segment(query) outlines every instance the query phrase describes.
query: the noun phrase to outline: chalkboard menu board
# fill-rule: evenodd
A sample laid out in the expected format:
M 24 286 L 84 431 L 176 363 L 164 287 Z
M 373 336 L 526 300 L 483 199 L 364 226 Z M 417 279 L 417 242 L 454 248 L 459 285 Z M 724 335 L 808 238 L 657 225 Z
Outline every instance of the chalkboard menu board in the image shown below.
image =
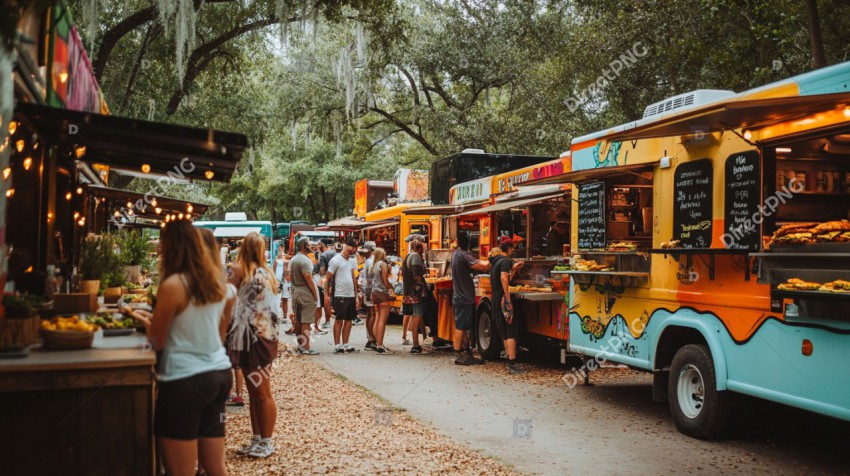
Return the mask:
M 708 159 L 701 159 L 680 164 L 676 169 L 674 175 L 674 202 L 673 229 L 674 239 L 681 241 L 681 246 L 685 248 L 709 248 L 711 244 L 712 232 L 712 162 Z
M 755 151 L 748 151 L 730 155 L 726 160 L 725 167 L 725 204 L 724 215 L 725 231 L 721 238 L 726 248 L 747 249 L 759 249 L 760 233 L 759 226 L 753 222 L 753 217 L 759 215 L 760 189 L 760 168 L 759 153 Z
M 606 245 L 605 198 L 605 182 L 595 182 L 580 185 L 578 201 L 578 249 L 604 249 Z

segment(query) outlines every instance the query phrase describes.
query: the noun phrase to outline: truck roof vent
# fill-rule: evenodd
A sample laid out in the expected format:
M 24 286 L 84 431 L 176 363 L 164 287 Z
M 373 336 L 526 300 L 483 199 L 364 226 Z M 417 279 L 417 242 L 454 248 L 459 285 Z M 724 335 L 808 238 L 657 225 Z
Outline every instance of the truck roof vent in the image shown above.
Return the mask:
M 737 93 L 727 90 L 714 90 L 702 89 L 685 93 L 671 97 L 650 105 L 646 107 L 643 116 L 645 118 L 684 108 L 693 107 L 728 98 L 733 96 Z
M 462 151 L 462 153 L 469 154 L 485 154 L 486 152 L 482 149 L 467 148 Z
M 225 215 L 225 221 L 234 222 L 247 221 L 247 214 L 244 212 L 227 212 Z

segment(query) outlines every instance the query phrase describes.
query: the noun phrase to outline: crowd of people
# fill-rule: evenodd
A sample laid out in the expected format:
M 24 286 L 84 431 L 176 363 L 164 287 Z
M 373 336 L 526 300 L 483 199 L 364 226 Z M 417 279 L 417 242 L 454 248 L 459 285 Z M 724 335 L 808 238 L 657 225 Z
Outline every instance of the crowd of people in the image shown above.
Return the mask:
M 276 452 L 272 438 L 278 411 L 272 393 L 272 368 L 278 355 L 283 325 L 292 324 L 286 332 L 295 338 L 294 352 L 308 356 L 319 355 L 311 346 L 311 335 L 333 332 L 334 354 L 360 352 L 350 341 L 352 326 L 359 321 L 366 324 L 365 349 L 381 356 L 394 354 L 385 343 L 387 323 L 398 290 L 386 251 L 369 241 L 361 244 L 351 237 L 343 243 L 313 243 L 306 236 L 296 240 L 292 257 L 281 250 L 270 266 L 264 238 L 253 232 L 224 250 L 209 230 L 194 227 L 188 219 L 168 222 L 161 232 L 160 281 L 153 314 L 135 310 L 137 318 L 145 324 L 149 340 L 158 353 L 158 385 L 154 426 L 161 462 L 167 474 L 226 474 L 224 439 L 225 405 L 245 405 L 242 390 L 246 387 L 253 438 L 238 449 L 236 454 L 263 459 Z M 458 365 L 477 365 L 485 362 L 473 355 L 470 336 L 475 314 L 474 274 L 490 272 L 494 304 L 512 374 L 525 372 L 516 362 L 517 324 L 513 320 L 508 282 L 520 265 L 509 258 L 516 243 L 505 236 L 486 262 L 469 253 L 470 237 L 460 231 L 451 263 L 454 290 L 455 330 L 452 343 Z M 412 333 L 411 354 L 422 355 L 426 336 L 423 323 L 429 292 L 426 283 L 425 237 L 411 235 L 407 240 L 411 249 L 401 265 L 402 303 L 405 327 L 402 344 L 407 344 L 407 332 Z

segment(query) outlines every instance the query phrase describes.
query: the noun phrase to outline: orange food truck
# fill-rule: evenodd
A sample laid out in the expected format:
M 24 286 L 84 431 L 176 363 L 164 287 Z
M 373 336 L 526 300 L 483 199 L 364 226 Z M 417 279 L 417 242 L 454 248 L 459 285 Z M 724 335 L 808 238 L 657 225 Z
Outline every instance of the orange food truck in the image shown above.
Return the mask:
M 452 203 L 458 211 L 445 227 L 454 237 L 459 230 L 468 231 L 472 238 L 472 251 L 485 261 L 501 235 L 506 235 L 522 239 L 514 254 L 514 258 L 526 262 L 512 283 L 512 294 L 517 300 L 516 306 L 517 316 L 525 322 L 525 331 L 520 340 L 521 345 L 548 343 L 566 349 L 567 334 L 565 299 L 567 288 L 561 279 L 552 279 L 552 272 L 565 258 L 569 251 L 569 233 L 570 221 L 569 186 L 561 185 L 523 186 L 528 182 L 562 175 L 571 169 L 570 154 L 566 153 L 557 159 L 498 175 L 456 185 L 449 193 Z M 484 274 L 476 277 L 477 287 L 477 317 L 473 334 L 481 355 L 488 359 L 497 359 L 503 347 L 497 333 L 491 304 L 489 275 Z M 454 328 L 454 317 L 451 302 L 451 280 L 444 280 L 438 283 L 438 328 L 440 338 L 450 339 Z
M 718 438 L 730 421 L 732 392 L 757 397 L 850 421 L 850 271 L 850 63 L 842 63 L 738 94 L 728 91 L 695 91 L 649 106 L 641 120 L 572 140 L 572 171 L 554 180 L 572 183 L 571 268 L 561 273 L 572 287 L 569 317 L 569 351 L 593 358 L 564 379 L 571 385 L 607 360 L 654 373 L 653 397 L 667 402 L 679 431 L 697 438 Z

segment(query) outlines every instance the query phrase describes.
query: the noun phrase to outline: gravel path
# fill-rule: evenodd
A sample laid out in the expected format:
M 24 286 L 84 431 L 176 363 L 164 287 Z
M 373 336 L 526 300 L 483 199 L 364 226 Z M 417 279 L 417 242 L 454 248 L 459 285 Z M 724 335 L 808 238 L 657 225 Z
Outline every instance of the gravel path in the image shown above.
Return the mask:
M 331 372 L 311 358 L 284 353 L 276 364 L 273 376 L 273 390 L 279 413 L 274 438 L 276 453 L 267 459 L 259 460 L 236 455 L 236 449 L 249 439 L 251 434 L 248 407 L 228 407 L 227 420 L 226 457 L 230 473 L 234 475 L 303 474 L 423 474 L 504 475 L 517 474 L 508 467 L 442 435 L 412 418 L 403 410 L 390 406 L 379 397 Z

